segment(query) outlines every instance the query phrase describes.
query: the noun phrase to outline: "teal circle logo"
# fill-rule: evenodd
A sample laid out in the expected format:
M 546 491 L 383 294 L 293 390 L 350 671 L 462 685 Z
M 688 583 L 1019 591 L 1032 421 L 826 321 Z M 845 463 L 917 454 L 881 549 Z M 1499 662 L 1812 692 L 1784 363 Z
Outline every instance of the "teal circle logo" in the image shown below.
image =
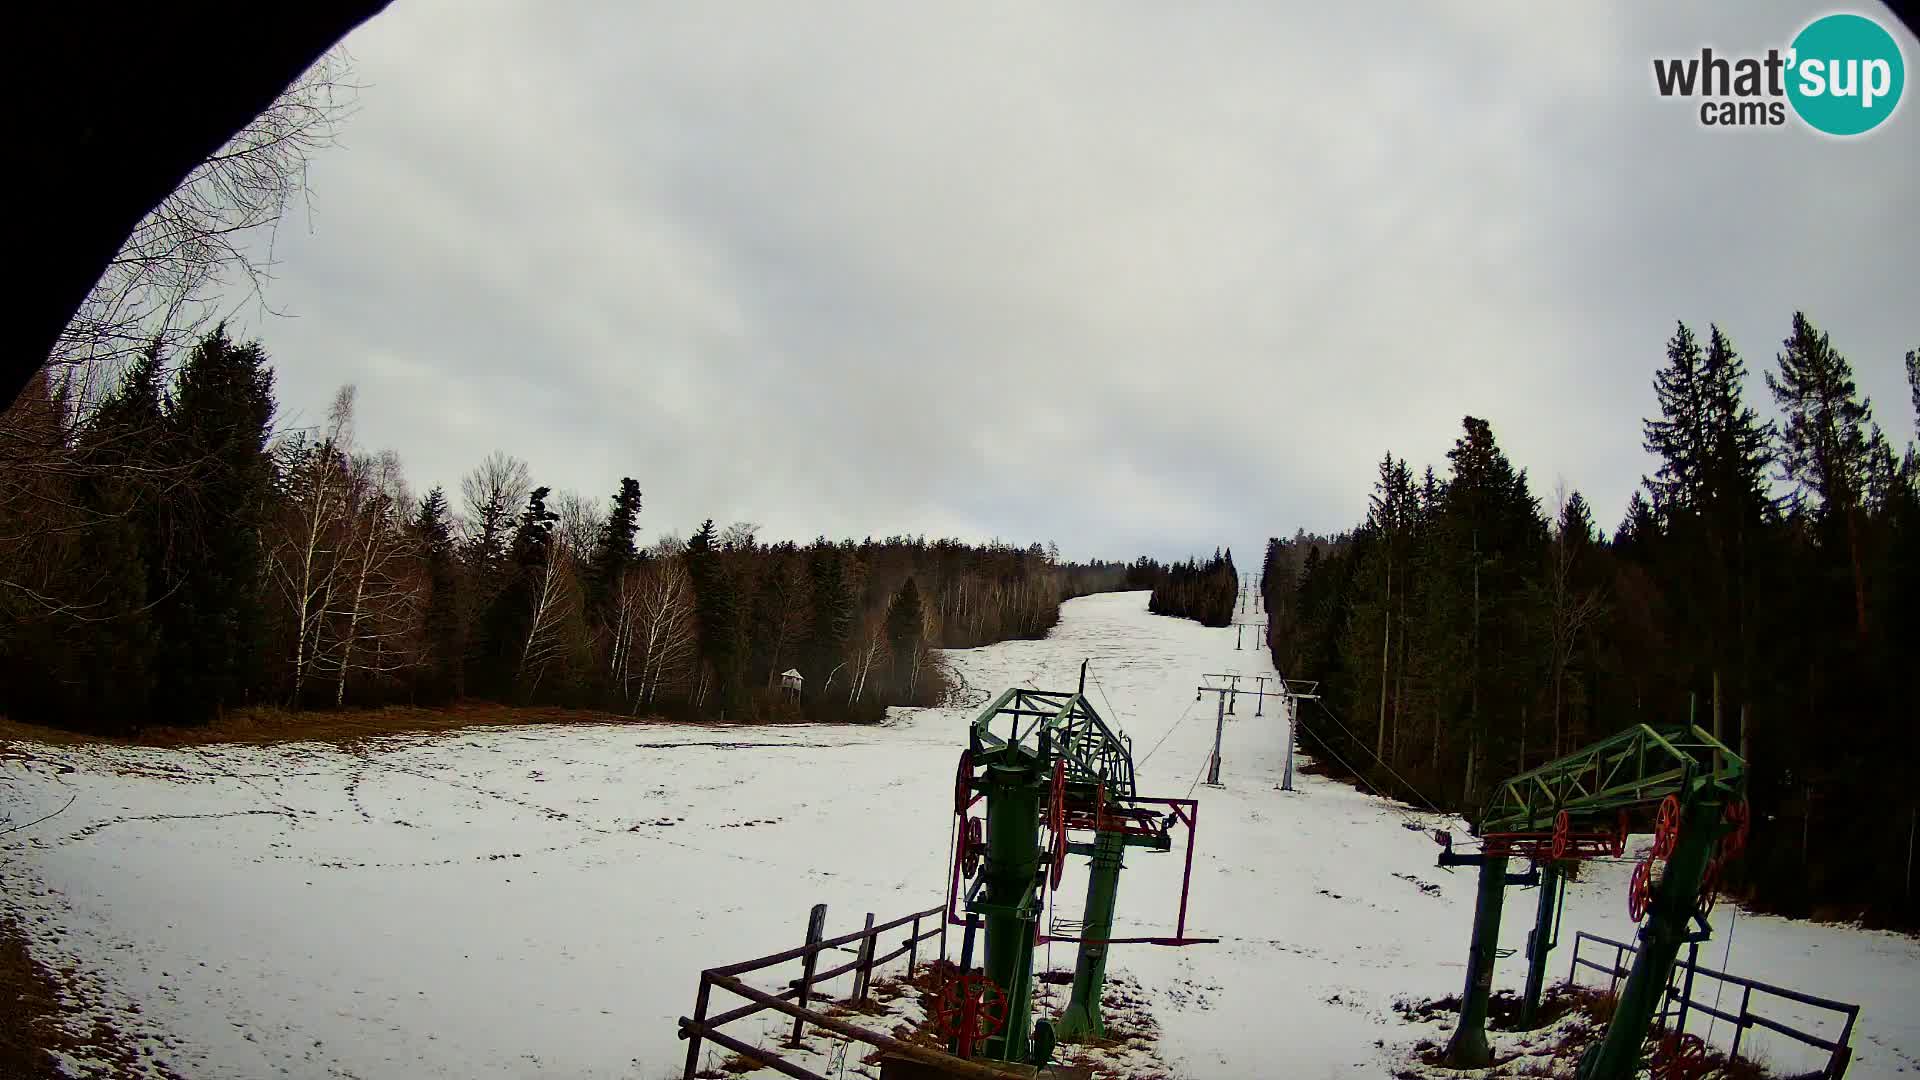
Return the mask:
M 1876 128 L 1895 111 L 1904 89 L 1904 60 L 1898 44 L 1888 31 L 1871 19 L 1856 14 L 1834 14 L 1817 19 L 1802 29 L 1792 42 L 1789 58 L 1787 95 L 1796 113 L 1810 126 L 1823 133 L 1839 136 L 1859 135 Z

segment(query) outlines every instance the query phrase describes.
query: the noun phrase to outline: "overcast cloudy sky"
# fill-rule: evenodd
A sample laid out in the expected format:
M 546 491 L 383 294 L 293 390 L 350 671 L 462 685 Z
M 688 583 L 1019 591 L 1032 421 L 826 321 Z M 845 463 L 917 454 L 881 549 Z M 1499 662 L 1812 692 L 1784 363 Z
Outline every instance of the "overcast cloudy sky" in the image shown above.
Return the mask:
M 1919 114 L 1911 100 L 1874 135 L 1844 142 L 1789 128 L 1703 130 L 1694 106 L 1654 95 L 1651 58 L 1782 46 L 1821 8 L 1797 3 L 1382 4 L 1156 3 L 594 3 L 398 0 L 347 41 L 363 91 L 342 145 L 313 162 L 314 213 L 290 223 L 270 299 L 293 318 L 240 318 L 276 358 L 284 419 L 312 422 L 340 383 L 358 384 L 362 440 L 399 450 L 417 487 L 448 484 L 495 447 L 528 459 L 538 482 L 604 497 L 629 473 L 644 489 L 646 535 L 744 517 L 775 538 L 916 532 L 1057 542 L 1072 557 L 1182 556 L 1230 543 L 1252 569 L 1264 537 L 1355 522 L 1383 451 L 1441 464 L 1464 413 L 1484 416 L 1548 499 L 1558 479 L 1585 491 L 1610 527 L 1645 470 L 1638 420 L 1653 408 L 1650 380 L 1675 319 L 1720 323 L 1754 365 L 1753 395 L 1799 307 L 1853 360 L 1883 426 L 1903 443 L 1914 431 L 1899 357 L 1920 342 Z M 1911 69 L 1920 45 L 1897 28 Z

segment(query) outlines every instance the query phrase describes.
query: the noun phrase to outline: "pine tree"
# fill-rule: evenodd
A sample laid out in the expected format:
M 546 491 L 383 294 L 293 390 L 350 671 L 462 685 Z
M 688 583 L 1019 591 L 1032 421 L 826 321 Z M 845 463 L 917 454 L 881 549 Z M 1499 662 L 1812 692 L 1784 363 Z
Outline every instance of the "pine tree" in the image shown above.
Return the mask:
M 895 686 L 911 700 L 916 687 L 923 633 L 924 612 L 919 590 L 914 578 L 909 576 L 895 595 L 887 611 L 886 628 L 893 661 Z
M 223 709 L 244 703 L 257 688 L 265 646 L 264 603 L 260 594 L 265 556 L 261 533 L 272 492 L 273 469 L 266 445 L 274 409 L 272 373 L 259 343 L 235 344 L 221 325 L 198 343 L 180 372 L 176 399 L 166 414 L 167 456 L 189 479 L 168 500 L 167 553 L 160 565 L 166 587 L 155 610 L 162 640 L 155 697 L 172 711 L 170 719 L 191 724 L 210 720 Z
M 1872 420 L 1870 399 L 1859 397 L 1850 363 L 1832 347 L 1828 335 L 1815 329 L 1803 313 L 1795 312 L 1792 331 L 1778 357 L 1779 373 L 1767 373 L 1767 383 L 1787 422 L 1780 437 L 1783 477 L 1819 502 L 1815 513 L 1823 520 L 1838 523 L 1848 555 L 1854 592 L 1856 632 L 1864 640 L 1869 630 L 1862 513 L 1876 458 L 1883 440 Z
M 641 509 L 641 493 L 635 479 L 622 478 L 619 492 L 613 497 L 611 510 L 596 539 L 588 564 L 585 583 L 588 609 L 602 618 L 626 570 L 636 562 L 635 538 L 638 531 L 637 517 Z
M 520 683 L 529 636 L 533 631 L 542 573 L 546 571 L 554 542 L 553 525 L 559 516 L 545 505 L 551 489 L 542 485 L 531 491 L 514 533 L 508 556 L 508 581 L 491 603 L 486 620 L 485 647 L 488 661 L 467 681 L 494 700 L 513 700 Z
M 739 684 L 740 632 L 736 594 L 726 568 L 722 565 L 718 534 L 712 519 L 707 519 L 688 542 L 686 558 L 694 596 L 700 657 L 712 674 L 721 708 L 739 708 L 742 694 Z
M 428 594 L 423 627 L 429 656 L 427 663 L 430 673 L 424 682 L 429 700 L 439 701 L 456 700 L 464 694 L 464 660 L 466 649 L 451 513 L 442 487 L 434 486 L 422 500 L 413 524 L 426 564 Z
M 809 550 L 810 595 L 812 607 L 807 653 L 811 670 L 807 673 L 810 684 L 818 686 L 818 693 L 825 694 L 845 654 L 857 615 L 856 598 L 849 586 L 845 562 L 841 552 L 822 537 Z

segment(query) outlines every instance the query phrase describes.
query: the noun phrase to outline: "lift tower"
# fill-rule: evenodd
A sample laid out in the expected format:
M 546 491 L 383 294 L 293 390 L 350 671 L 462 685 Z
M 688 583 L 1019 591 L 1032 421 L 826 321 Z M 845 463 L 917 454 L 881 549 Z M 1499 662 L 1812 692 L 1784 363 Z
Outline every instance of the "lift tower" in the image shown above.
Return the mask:
M 1139 943 L 1178 946 L 1218 941 L 1185 936 L 1185 917 L 1198 805 L 1194 800 L 1147 798 L 1136 793 L 1131 741 L 1113 731 L 1084 696 L 1085 665 L 1079 692 L 1009 688 L 978 714 L 960 759 L 955 789 L 956 831 L 954 870 L 948 901 L 948 921 L 965 926 L 962 967 L 969 963 L 975 929 L 985 931 L 984 972 L 963 973 L 951 998 L 956 1008 L 952 1043 L 962 1055 L 979 1034 L 983 1057 L 1039 1065 L 1050 1038 L 1100 1037 L 1104 1032 L 1100 1009 L 1108 948 L 1114 944 Z M 1174 828 L 1187 827 L 1186 864 L 1173 936 L 1118 938 L 1111 936 L 1125 848 L 1171 851 Z M 1049 940 L 1079 943 L 1071 998 L 1056 1031 L 1045 1025 L 1031 1027 L 1034 947 Z M 1061 937 L 1042 925 L 1042 913 L 1061 881 L 1069 854 L 1091 856 L 1091 870 L 1079 935 Z M 984 800 L 984 821 L 969 810 Z
M 1539 1004 L 1562 862 L 1623 852 L 1634 813 L 1653 809 L 1653 852 L 1634 869 L 1628 904 L 1635 921 L 1645 920 L 1633 966 L 1604 1038 L 1580 1060 L 1579 1080 L 1628 1080 L 1640 1065 L 1643 1044 L 1681 945 L 1710 937 L 1709 913 L 1721 867 L 1744 850 L 1748 822 L 1744 761 L 1699 726 L 1663 728 L 1637 726 L 1501 783 L 1474 831 L 1483 845 L 1479 853 L 1454 853 L 1450 834 L 1439 833 L 1442 866 L 1478 865 L 1480 884 L 1459 1023 L 1448 1049 L 1448 1062 L 1458 1068 L 1483 1068 L 1492 1061 L 1485 1031 L 1501 909 L 1511 856 L 1532 860 L 1540 890 L 1535 928 L 1528 942 L 1528 974 L 1522 1002 L 1523 1022 L 1530 1022 Z

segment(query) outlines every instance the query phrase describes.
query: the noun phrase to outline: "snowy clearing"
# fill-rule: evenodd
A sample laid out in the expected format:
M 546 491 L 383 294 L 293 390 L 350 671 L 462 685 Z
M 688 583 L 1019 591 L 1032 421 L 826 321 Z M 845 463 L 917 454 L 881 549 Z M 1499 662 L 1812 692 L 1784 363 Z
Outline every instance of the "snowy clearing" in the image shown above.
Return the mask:
M 933 905 L 943 899 L 954 765 L 972 708 L 901 711 L 885 727 L 728 728 L 662 725 L 495 728 L 358 745 L 135 750 L 19 745 L 0 767 L 0 815 L 26 822 L 74 800 L 58 817 L 0 840 L 0 888 L 45 965 L 97 975 L 89 991 L 174 1071 L 194 1077 L 669 1077 L 685 1056 L 673 1019 L 689 1012 L 700 969 L 798 945 L 811 903 L 829 903 L 829 934 Z M 1413 814 L 1341 784 L 1302 774 L 1295 793 L 1279 792 L 1283 725 L 1244 702 L 1225 729 L 1224 789 L 1197 787 L 1202 806 L 1188 932 L 1222 937 L 1218 946 L 1117 948 L 1112 966 L 1149 996 L 1164 1058 L 1183 1076 L 1207 1077 L 1387 1075 L 1433 1027 L 1404 1023 L 1392 1005 L 1460 991 L 1474 889 L 1472 874 L 1440 871 L 1427 829 L 1463 823 Z M 1202 672 L 1272 673 L 1264 652 L 1234 649 L 1234 632 L 1146 614 L 1143 592 L 1075 599 L 1050 639 L 946 653 L 976 703 L 1011 684 L 1071 689 L 1082 658 L 1093 660 L 1089 698 L 1134 738 L 1143 795 L 1183 796 L 1196 785 L 1213 739 L 1213 697 L 1193 701 Z M 1862 1005 L 1851 1077 L 1872 1080 L 1920 1072 L 1920 944 L 1908 937 L 1746 915 L 1723 904 L 1702 963 Z M 1576 929 L 1630 941 L 1625 862 L 1590 864 L 1572 887 L 1551 978 L 1563 979 Z M 1171 931 L 1181 862 L 1174 856 L 1129 854 L 1116 934 Z M 1518 950 L 1532 919 L 1531 892 L 1509 894 L 1501 945 Z M 1761 1034 L 1760 1052 L 1782 1072 L 1816 1064 L 1817 1053 Z M 1518 952 L 1501 962 L 1497 986 L 1518 988 L 1524 966 Z M 1055 945 L 1041 962 L 1070 969 L 1072 949 Z

